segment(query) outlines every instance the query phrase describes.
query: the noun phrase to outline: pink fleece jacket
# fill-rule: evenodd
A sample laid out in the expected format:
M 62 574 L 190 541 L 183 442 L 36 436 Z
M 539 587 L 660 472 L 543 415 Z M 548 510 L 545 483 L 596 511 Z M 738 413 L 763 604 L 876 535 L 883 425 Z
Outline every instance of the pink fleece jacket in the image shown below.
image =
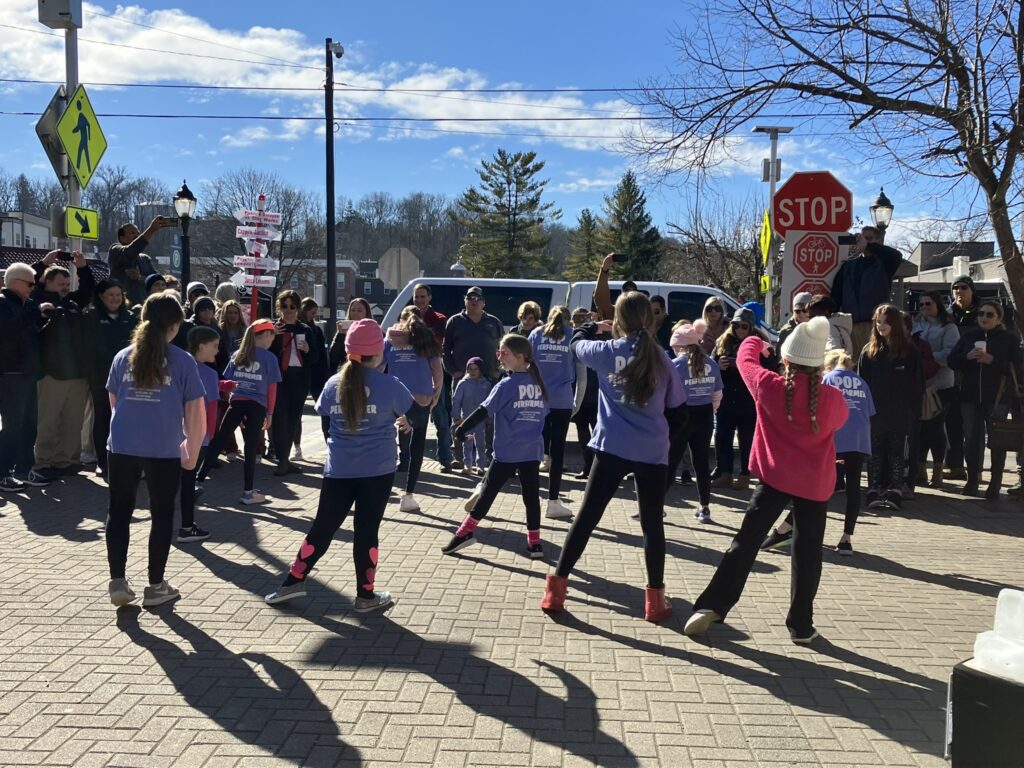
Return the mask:
M 751 335 L 741 343 L 737 356 L 737 367 L 756 404 L 757 419 L 749 464 L 751 472 L 769 486 L 785 493 L 815 501 L 827 501 L 835 491 L 835 465 L 834 433 L 844 424 L 848 416 L 847 406 L 840 390 L 828 385 L 820 385 L 816 415 L 819 428 L 817 433 L 812 433 L 808 403 L 809 377 L 798 374 L 795 379 L 791 422 L 787 420 L 784 376 L 764 368 L 760 364 L 761 353 L 766 345 L 762 339 Z

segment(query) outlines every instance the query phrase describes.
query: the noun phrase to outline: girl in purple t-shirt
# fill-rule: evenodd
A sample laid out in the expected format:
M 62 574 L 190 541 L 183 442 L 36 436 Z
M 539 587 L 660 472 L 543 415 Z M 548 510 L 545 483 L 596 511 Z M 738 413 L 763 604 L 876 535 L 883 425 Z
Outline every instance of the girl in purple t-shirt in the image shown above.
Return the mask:
M 681 427 L 685 397 L 678 375 L 652 333 L 654 318 L 649 297 L 633 290 L 618 297 L 614 321 L 585 325 L 574 333 L 573 346 L 578 359 L 597 372 L 600 393 L 598 423 L 590 444 L 596 454 L 581 507 L 565 541 L 555 574 L 548 574 L 542 608 L 547 611 L 561 611 L 566 597 L 567 579 L 624 477 L 631 472 L 635 475 L 648 576 L 645 616 L 648 621 L 660 622 L 672 614 L 664 586 L 665 542 L 663 512 L 670 434 Z M 613 332 L 615 338 L 609 341 L 594 340 L 599 332 Z
M 508 334 L 501 341 L 497 355 L 500 364 L 510 374 L 497 383 L 482 404 L 454 430 L 455 436 L 462 441 L 477 426 L 491 416 L 494 421 L 493 459 L 480 483 L 464 506 L 469 513 L 442 552 L 451 555 L 475 542 L 475 529 L 489 511 L 497 495 L 507 481 L 518 475 L 527 515 L 527 555 L 535 560 L 544 557 L 540 536 L 539 466 L 543 453 L 542 431 L 548 410 L 548 393 L 529 340 L 516 334 Z
M 149 540 L 149 586 L 145 588 L 143 606 L 155 606 L 178 599 L 181 594 L 164 579 L 173 530 L 175 501 L 182 471 L 195 467 L 205 432 L 203 416 L 204 389 L 194 358 L 170 343 L 176 336 L 184 318 L 179 299 L 171 290 L 149 296 L 142 308 L 141 321 L 134 332 L 131 346 L 115 355 L 106 384 L 112 411 L 110 434 L 108 439 L 110 500 L 106 536 L 110 580 L 108 590 L 112 604 L 121 607 L 137 598 L 126 576 L 130 524 L 139 484 L 144 475 L 150 498 L 151 528 Z
M 263 435 L 273 416 L 277 393 L 277 385 L 283 380 L 277 358 L 268 351 L 275 337 L 275 324 L 270 320 L 260 319 L 249 325 L 237 352 L 233 355 L 223 375 L 225 380 L 235 381 L 236 387 L 231 395 L 228 408 L 220 427 L 207 450 L 205 460 L 197 480 L 202 483 L 220 451 L 220 447 L 241 424 L 244 438 L 244 490 L 239 502 L 244 505 L 261 504 L 268 498 L 254 487 L 255 466 Z

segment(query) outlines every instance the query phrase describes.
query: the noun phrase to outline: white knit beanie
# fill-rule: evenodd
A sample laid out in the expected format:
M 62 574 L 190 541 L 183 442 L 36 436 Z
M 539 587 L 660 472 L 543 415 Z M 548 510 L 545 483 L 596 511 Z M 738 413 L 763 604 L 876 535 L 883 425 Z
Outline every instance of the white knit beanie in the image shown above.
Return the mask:
M 830 331 L 830 326 L 827 318 L 819 316 L 797 325 L 782 345 L 781 352 L 783 359 L 792 363 L 813 368 L 820 368 L 823 364 L 826 347 Z

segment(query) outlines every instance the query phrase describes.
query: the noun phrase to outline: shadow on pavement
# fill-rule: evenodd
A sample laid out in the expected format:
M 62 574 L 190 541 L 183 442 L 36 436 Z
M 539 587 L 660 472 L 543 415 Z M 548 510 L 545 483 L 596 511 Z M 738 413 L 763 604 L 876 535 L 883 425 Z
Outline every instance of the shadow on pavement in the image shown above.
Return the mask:
M 269 754 L 298 766 L 328 767 L 339 765 L 363 765 L 360 751 L 344 742 L 330 710 L 318 698 L 310 686 L 290 667 L 265 654 L 250 652 L 235 654 L 186 619 L 168 609 L 155 613 L 172 631 L 192 646 L 192 652 L 185 652 L 175 644 L 146 631 L 139 622 L 140 608 L 127 607 L 118 610 L 117 625 L 137 646 L 148 650 L 189 706 L 203 714 L 241 742 L 255 746 Z

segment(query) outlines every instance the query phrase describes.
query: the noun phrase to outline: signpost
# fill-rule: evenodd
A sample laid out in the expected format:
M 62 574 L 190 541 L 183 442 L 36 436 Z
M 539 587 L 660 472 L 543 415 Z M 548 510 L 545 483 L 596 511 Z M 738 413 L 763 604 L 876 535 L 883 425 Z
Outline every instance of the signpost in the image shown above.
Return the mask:
M 832 281 L 840 266 L 849 256 L 849 246 L 838 243 L 840 232 L 807 232 L 792 230 L 786 235 L 781 290 L 780 322 L 786 321 L 791 313 L 793 297 L 798 293 L 807 292 L 813 295 L 830 294 Z
M 98 240 L 99 234 L 98 212 L 91 209 L 69 206 L 65 209 L 65 220 L 64 224 L 67 237 L 91 240 Z
M 249 272 L 240 272 L 242 285 L 251 289 L 250 322 L 255 321 L 258 311 L 258 302 L 259 288 L 275 288 L 277 277 L 269 275 L 260 275 L 261 271 L 279 272 L 280 264 L 278 259 L 264 258 L 269 251 L 267 241 L 281 241 L 282 233 L 276 229 L 283 219 L 281 213 L 265 211 L 266 197 L 261 194 L 258 199 L 256 211 L 243 209 L 234 212 L 236 220 L 241 224 L 236 229 L 236 237 L 245 241 L 247 255 L 234 256 L 233 265 Z

